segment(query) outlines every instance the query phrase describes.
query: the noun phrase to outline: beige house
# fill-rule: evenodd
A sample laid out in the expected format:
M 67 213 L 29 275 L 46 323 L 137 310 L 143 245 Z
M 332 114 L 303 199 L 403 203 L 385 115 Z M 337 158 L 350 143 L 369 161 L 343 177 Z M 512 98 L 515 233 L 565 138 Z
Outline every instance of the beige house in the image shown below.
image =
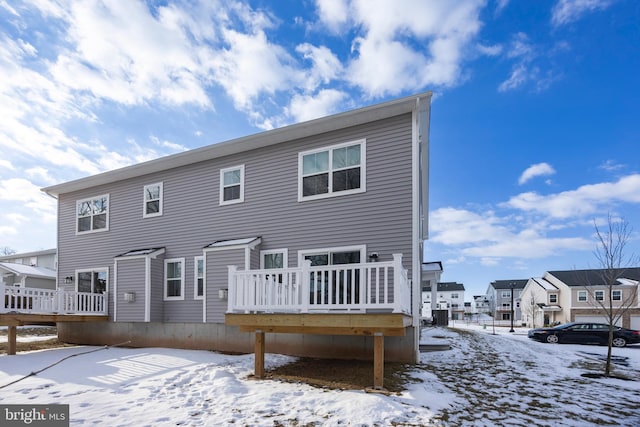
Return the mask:
M 640 268 L 630 268 L 615 271 L 616 283 L 610 295 L 607 287 L 603 278 L 604 270 L 585 270 L 551 271 L 545 273 L 542 278 L 530 278 L 521 295 L 520 302 L 523 314 L 523 322 L 529 327 L 540 327 L 548 325 L 575 321 L 606 323 L 605 312 L 601 307 L 601 302 L 607 307 L 611 301 L 614 308 L 629 307 L 616 322 L 617 325 L 634 329 L 640 329 L 640 302 L 639 298 Z

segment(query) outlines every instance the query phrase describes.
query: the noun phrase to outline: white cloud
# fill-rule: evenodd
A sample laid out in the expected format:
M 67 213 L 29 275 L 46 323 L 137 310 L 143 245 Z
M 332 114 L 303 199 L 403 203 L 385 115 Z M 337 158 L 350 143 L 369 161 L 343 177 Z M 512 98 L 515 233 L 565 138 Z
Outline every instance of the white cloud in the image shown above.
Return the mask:
M 607 209 L 619 203 L 640 203 L 640 174 L 633 174 L 623 177 L 615 182 L 610 182 L 584 185 L 575 190 L 567 191 L 546 196 L 533 192 L 522 193 L 511 198 L 504 206 L 527 212 L 537 212 L 552 218 L 571 218 L 594 214 L 603 209 Z
M 347 97 L 346 93 L 333 89 L 321 90 L 318 94 L 314 96 L 294 95 L 287 109 L 287 114 L 292 117 L 298 122 L 309 120 L 325 116 L 336 112 L 337 106 Z
M 621 170 L 626 168 L 626 165 L 622 164 L 619 163 L 611 159 L 609 159 L 599 166 L 599 168 L 604 170 L 606 171 L 613 172 Z
M 13 171 L 15 168 L 12 163 L 7 160 L 1 159 L 0 160 L 0 170 L 4 169 Z
M 34 167 L 25 170 L 26 175 L 31 178 L 38 179 L 45 184 L 52 184 L 56 181 L 50 176 L 48 169 L 41 167 Z
M 398 93 L 405 90 L 434 85 L 453 86 L 461 81 L 461 64 L 464 58 L 463 52 L 480 29 L 479 13 L 484 2 L 480 1 L 435 3 L 416 0 L 399 2 L 354 0 L 351 5 L 353 13 L 351 17 L 355 26 L 362 26 L 364 34 L 354 39 L 352 50 L 354 56 L 348 67 L 348 80 L 372 97 Z M 407 36 L 416 37 L 424 49 L 417 49 L 405 42 Z
M 552 16 L 551 21 L 554 26 L 558 26 L 570 23 L 578 20 L 588 13 L 599 10 L 603 10 L 610 6 L 612 2 L 611 0 L 558 0 L 558 1 L 552 10 Z
M 29 212 L 45 221 L 51 221 L 56 219 L 56 203 L 54 199 L 46 195 L 40 191 L 40 187 L 25 179 L 21 178 L 13 178 L 0 181 L 0 201 L 19 202 L 20 208 L 26 208 Z M 9 215 L 15 212 L 8 212 Z
M 16 227 L 14 227 L 2 225 L 1 227 L 0 225 L 0 236 L 17 235 L 19 231 Z
M 347 0 L 316 0 L 316 4 L 318 11 L 319 21 L 332 31 L 334 33 L 339 33 L 348 21 L 349 13 L 349 8 Z
M 543 176 L 547 176 L 555 174 L 555 171 L 552 166 L 545 162 L 541 163 L 535 164 L 529 167 L 523 172 L 519 178 L 518 183 L 521 185 L 527 182 L 536 177 Z

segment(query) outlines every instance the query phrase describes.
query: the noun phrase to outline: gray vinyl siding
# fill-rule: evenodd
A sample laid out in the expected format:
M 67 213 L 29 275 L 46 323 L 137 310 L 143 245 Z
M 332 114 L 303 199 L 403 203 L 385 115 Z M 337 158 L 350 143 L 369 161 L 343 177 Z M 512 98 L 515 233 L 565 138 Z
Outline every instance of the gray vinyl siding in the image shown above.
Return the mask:
M 205 260 L 206 264 L 206 296 L 207 322 L 220 323 L 224 323 L 224 314 L 227 310 L 228 300 L 219 298 L 219 289 L 228 289 L 228 265 L 236 265 L 240 270 L 244 270 L 245 260 L 245 249 L 241 249 L 232 249 L 207 252 Z M 251 252 L 259 251 L 256 249 Z
M 145 306 L 145 259 L 141 258 L 127 260 L 127 259 L 118 260 L 117 276 L 117 285 L 118 283 L 117 295 L 113 295 L 113 298 L 117 299 L 117 310 L 116 320 L 119 322 L 144 322 Z M 123 295 L 128 292 L 135 292 L 135 302 L 126 302 Z
M 151 264 L 151 289 L 150 322 L 156 322 L 163 321 L 164 317 L 163 303 L 164 281 L 164 257 L 158 257 L 158 258 L 150 260 Z
M 166 322 L 202 322 L 202 300 L 194 300 L 193 273 L 194 256 L 202 255 L 202 248 L 213 241 L 262 236 L 262 245 L 251 254 L 251 268 L 259 268 L 259 250 L 288 248 L 289 267 L 297 266 L 298 251 L 339 246 L 366 245 L 367 252 L 378 252 L 380 261 L 392 260 L 392 253 L 402 253 L 404 266 L 411 272 L 412 224 L 412 114 L 406 114 L 375 122 L 202 162 L 59 196 L 59 261 L 58 278 L 74 274 L 75 269 L 111 266 L 109 276 L 109 292 L 112 288 L 113 257 L 133 249 L 155 247 L 166 247 L 165 258 L 185 258 L 185 298 L 181 301 L 162 301 L 162 320 Z M 298 203 L 298 152 L 309 150 L 366 138 L 366 192 Z M 109 193 L 109 231 L 75 235 L 76 200 Z M 220 169 L 241 164 L 245 166 L 244 203 L 219 206 Z M 163 181 L 163 216 L 143 219 L 143 186 Z M 208 321 L 222 322 L 227 303 L 207 300 Z M 159 284 L 154 278 L 153 287 L 163 288 L 163 276 Z M 217 288 L 205 291 L 217 299 Z M 211 266 L 207 265 L 207 284 L 211 283 L 209 277 Z M 238 267 L 244 268 L 244 260 Z

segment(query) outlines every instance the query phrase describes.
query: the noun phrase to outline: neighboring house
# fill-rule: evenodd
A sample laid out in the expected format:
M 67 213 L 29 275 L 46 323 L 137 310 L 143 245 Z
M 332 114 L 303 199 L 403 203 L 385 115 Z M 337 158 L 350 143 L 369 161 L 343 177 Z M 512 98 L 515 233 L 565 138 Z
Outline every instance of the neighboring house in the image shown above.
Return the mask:
M 56 274 L 55 270 L 57 266 L 57 253 L 56 249 L 45 250 L 7 255 L 0 256 L 0 285 L 38 288 L 49 289 L 56 289 Z
M 277 332 L 266 339 L 266 351 L 324 357 L 370 358 L 373 347 L 391 360 L 418 361 L 418 351 L 423 242 L 427 235 L 428 163 L 430 92 L 204 147 L 43 189 L 58 200 L 58 279 L 64 289 L 107 294 L 110 322 L 89 324 L 58 324 L 60 339 L 84 344 L 106 344 L 127 341 L 134 346 L 162 346 L 247 352 L 264 345 L 264 332 Z
M 532 328 L 541 327 L 558 323 L 562 323 L 564 319 L 561 315 L 562 307 L 559 302 L 560 300 L 560 291 L 558 287 L 544 278 L 533 278 L 529 279 L 520 296 L 520 306 L 522 313 L 522 322 L 528 327 Z
M 608 288 L 603 280 L 603 274 L 605 270 L 598 269 L 582 270 L 552 271 L 546 272 L 542 278 L 530 279 L 523 293 L 522 300 L 523 307 L 534 307 L 528 318 L 535 320 L 536 326 L 555 323 L 563 323 L 574 321 L 606 323 L 605 313 L 597 302 L 601 301 L 607 306 L 611 301 L 614 307 L 625 306 L 624 301 L 631 301 L 630 307 L 617 323 L 620 326 L 636 329 L 640 329 L 640 302 L 638 298 L 640 277 L 640 268 L 616 269 L 617 284 L 613 287 L 611 295 L 608 295 Z
M 56 289 L 56 271 L 44 267 L 40 267 L 7 262 L 0 262 L 0 285 L 22 287 L 48 289 Z
M 472 302 L 471 300 L 472 306 L 472 314 L 490 314 L 491 312 L 488 299 L 486 295 L 474 295 Z
M 433 289 L 431 284 L 438 283 L 443 272 L 442 262 L 438 261 L 433 262 L 426 262 L 422 264 L 421 295 L 421 318 L 426 321 L 431 321 L 432 317 L 432 310 L 438 309 L 432 305 L 432 301 L 437 302 L 436 289 L 434 286 Z
M 513 306 L 514 323 L 519 322 L 522 317 L 520 307 L 520 293 L 526 285 L 529 280 L 518 279 L 513 280 L 497 280 L 490 283 L 487 289 L 486 296 L 491 315 L 495 316 L 495 320 L 507 321 L 511 321 L 512 309 L 512 302 Z
M 53 270 L 57 270 L 57 250 L 55 249 L 51 249 L 7 255 L 0 255 L 0 262 L 6 262 L 46 268 Z
M 437 284 L 435 307 L 436 310 L 448 310 L 448 319 L 453 320 L 459 320 L 463 319 L 465 311 L 464 298 L 464 293 L 465 289 L 463 284 L 452 282 L 442 282 Z M 432 307 L 433 297 L 431 286 L 425 286 L 422 293 L 423 297 L 423 307 Z M 432 316 L 432 310 L 423 310 L 424 317 L 428 318 Z

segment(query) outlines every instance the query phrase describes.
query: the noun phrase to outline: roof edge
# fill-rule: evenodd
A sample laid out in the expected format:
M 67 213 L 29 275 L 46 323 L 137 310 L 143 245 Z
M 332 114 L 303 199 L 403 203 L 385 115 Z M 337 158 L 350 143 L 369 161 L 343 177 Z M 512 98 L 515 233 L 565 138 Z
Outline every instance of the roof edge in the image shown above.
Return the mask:
M 402 98 L 327 116 L 226 141 L 210 144 L 206 146 L 162 157 L 156 159 L 47 187 L 40 190 L 55 198 L 60 194 L 72 192 L 178 167 L 251 150 L 327 132 L 346 128 L 411 112 L 425 99 L 431 99 L 432 92 L 428 91 Z

